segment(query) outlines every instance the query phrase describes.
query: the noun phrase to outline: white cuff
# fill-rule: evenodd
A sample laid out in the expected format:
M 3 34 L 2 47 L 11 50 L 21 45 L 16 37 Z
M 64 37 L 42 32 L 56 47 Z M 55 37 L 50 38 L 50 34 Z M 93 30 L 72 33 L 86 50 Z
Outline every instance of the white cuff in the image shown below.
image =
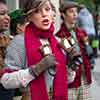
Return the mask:
M 12 89 L 22 87 L 27 87 L 27 85 L 28 85 L 30 81 L 34 80 L 36 78 L 34 76 L 30 75 L 29 70 L 30 69 L 26 69 L 24 70 L 20 70 L 15 72 L 9 73 L 5 73 L 2 77 L 0 81 L 3 86 L 7 89 Z

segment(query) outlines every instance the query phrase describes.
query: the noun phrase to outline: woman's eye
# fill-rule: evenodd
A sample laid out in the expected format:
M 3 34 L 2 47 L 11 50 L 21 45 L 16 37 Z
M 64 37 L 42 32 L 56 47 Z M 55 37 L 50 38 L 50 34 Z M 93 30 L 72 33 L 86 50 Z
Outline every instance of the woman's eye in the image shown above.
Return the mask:
M 5 12 L 1 12 L 0 15 L 5 15 L 6 13 Z
M 39 13 L 39 9 L 37 9 L 33 12 L 35 13 Z
M 50 10 L 50 7 L 46 7 L 45 10 L 48 11 Z

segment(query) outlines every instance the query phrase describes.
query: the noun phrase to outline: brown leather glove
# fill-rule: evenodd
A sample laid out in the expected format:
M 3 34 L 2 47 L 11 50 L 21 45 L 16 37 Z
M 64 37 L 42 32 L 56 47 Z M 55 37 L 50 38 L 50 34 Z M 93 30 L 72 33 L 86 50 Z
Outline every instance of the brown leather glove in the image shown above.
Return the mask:
M 62 38 L 61 41 L 61 46 L 69 55 L 71 59 L 72 59 L 77 56 L 80 56 L 80 53 L 75 49 L 77 48 L 74 48 L 75 43 L 76 43 L 73 38 L 69 37 L 71 38 L 65 39 L 67 38 Z
M 31 66 L 29 71 L 30 71 L 31 74 L 37 77 L 38 76 L 43 72 L 49 68 L 53 66 L 55 66 L 56 62 L 54 56 L 52 55 L 47 55 L 49 56 L 45 56 L 40 62 L 35 65 Z
M 74 57 L 80 56 L 80 53 L 78 52 L 77 51 L 74 47 L 71 47 L 67 49 L 66 50 L 72 60 Z
M 79 69 L 80 66 L 83 62 L 83 60 L 82 60 L 80 52 L 76 52 L 78 51 L 74 48 L 72 47 L 67 49 L 69 50 L 67 51 L 70 58 L 70 61 L 69 66 L 72 70 L 76 70 Z
M 76 41 L 71 37 L 67 38 L 62 38 L 61 41 L 61 47 L 67 52 L 69 59 L 69 65 L 68 66 L 73 69 L 78 69 L 76 67 L 80 65 L 81 63 L 82 65 L 82 61 L 81 54 L 76 48 Z

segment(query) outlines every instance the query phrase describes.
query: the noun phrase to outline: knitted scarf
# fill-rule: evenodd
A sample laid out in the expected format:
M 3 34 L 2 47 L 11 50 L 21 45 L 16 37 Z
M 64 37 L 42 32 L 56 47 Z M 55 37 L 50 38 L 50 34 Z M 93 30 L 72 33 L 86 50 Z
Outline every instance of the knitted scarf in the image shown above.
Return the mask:
M 71 36 L 71 34 L 69 30 L 63 22 L 61 25 L 61 27 L 59 31 L 56 35 L 57 36 L 62 38 L 67 37 L 67 38 Z M 79 27 L 75 27 L 74 29 L 77 34 L 76 34 L 78 41 L 81 41 L 82 43 L 83 37 L 87 36 L 86 32 L 80 28 Z M 80 34 L 81 33 L 83 34 Z
M 50 46 L 55 57 L 57 62 L 59 62 L 56 65 L 56 73 L 54 78 L 53 93 L 53 100 L 68 100 L 67 81 L 67 71 L 65 63 L 66 65 L 66 58 L 63 54 L 60 49 L 57 45 L 58 43 L 54 37 L 53 34 L 54 28 L 52 24 L 50 28 L 48 31 L 43 31 L 39 29 L 32 23 L 30 23 L 26 28 L 25 36 L 25 40 L 26 54 L 28 62 L 28 66 L 34 65 L 38 63 L 43 57 L 39 49 L 40 49 L 41 45 L 40 38 L 44 38 L 49 40 Z M 30 88 L 31 96 L 32 100 L 49 100 L 48 97 L 48 95 L 45 82 L 44 75 L 43 73 L 30 83 Z

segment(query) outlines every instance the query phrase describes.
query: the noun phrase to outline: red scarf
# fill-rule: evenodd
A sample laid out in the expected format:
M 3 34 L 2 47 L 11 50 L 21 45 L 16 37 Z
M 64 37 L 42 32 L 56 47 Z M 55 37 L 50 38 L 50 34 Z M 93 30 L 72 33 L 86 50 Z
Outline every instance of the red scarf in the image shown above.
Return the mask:
M 62 37 L 63 38 L 67 36 L 67 38 L 71 36 L 71 33 L 70 32 L 64 23 L 63 24 L 62 22 L 61 27 L 59 31 L 56 35 L 59 37 Z M 83 37 L 87 36 L 86 32 L 78 27 L 75 27 L 74 30 L 75 30 L 78 41 L 84 42 L 82 41 L 83 39 Z M 83 34 L 80 34 L 81 33 Z
M 57 43 L 58 44 L 54 37 L 52 33 L 53 33 L 54 29 L 52 24 L 50 28 L 48 31 L 42 31 L 37 28 L 34 24 L 30 23 L 27 27 L 26 29 L 25 36 L 26 55 L 27 57 L 28 62 L 28 66 L 34 65 L 36 64 L 43 58 L 41 52 L 40 54 L 40 50 L 39 50 L 41 45 L 40 40 L 41 37 L 49 40 L 50 45 L 53 53 L 55 55 L 56 61 L 59 63 L 56 66 L 56 74 L 54 79 L 54 83 L 53 88 L 54 86 L 54 93 L 53 91 L 54 97 L 53 95 L 54 99 L 55 100 L 68 100 L 68 96 L 67 92 L 68 94 L 67 87 L 67 70 L 65 65 L 66 61 L 66 59 L 64 55 L 62 53 L 60 49 L 60 48 L 57 47 Z M 48 100 L 48 95 L 45 82 L 44 76 L 43 72 L 41 75 L 30 83 L 30 88 L 31 96 L 32 100 Z

